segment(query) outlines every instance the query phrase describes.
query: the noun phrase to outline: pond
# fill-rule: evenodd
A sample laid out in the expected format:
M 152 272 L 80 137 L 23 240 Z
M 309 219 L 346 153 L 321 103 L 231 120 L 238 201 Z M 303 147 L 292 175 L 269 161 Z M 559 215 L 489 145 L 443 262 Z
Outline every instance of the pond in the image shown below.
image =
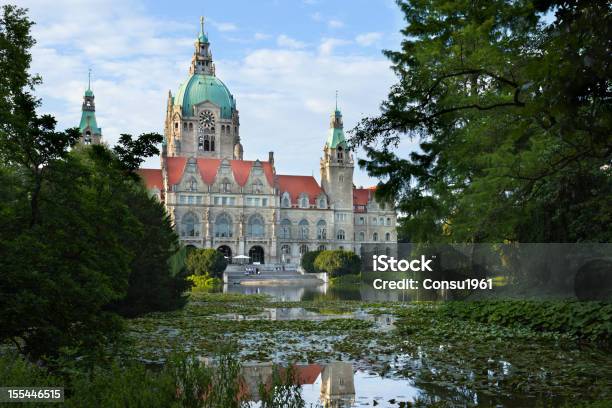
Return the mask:
M 222 293 L 234 293 L 248 295 L 256 294 L 261 295 L 267 295 L 276 300 L 281 301 L 289 301 L 293 302 L 306 301 L 317 299 L 322 300 L 352 300 L 374 302 L 404 302 L 434 300 L 438 299 L 442 296 L 435 291 L 415 290 L 375 290 L 371 284 L 356 284 L 350 285 L 334 286 L 324 283 L 316 285 L 309 285 L 305 286 L 271 285 L 224 285 L 222 289 Z
M 567 336 L 534 332 L 518 327 L 507 328 L 465 321 L 451 320 L 436 312 L 436 303 L 412 303 L 408 297 L 402 298 L 399 290 L 391 299 L 372 296 L 367 288 L 336 292 L 330 287 L 241 287 L 237 285 L 226 288 L 226 293 L 192 293 L 190 301 L 183 311 L 156 313 L 130 321 L 130 332 L 138 358 L 148 363 L 163 364 L 167 354 L 178 348 L 206 358 L 217 353 L 220 346 L 227 347 L 243 366 L 245 380 L 253 384 L 270 375 L 273 363 L 283 366 L 294 364 L 298 371 L 304 400 L 313 406 L 340 407 L 399 407 L 416 402 L 425 406 L 473 406 L 496 407 L 559 406 L 566 402 L 612 397 L 612 357 L 603 350 L 577 343 Z

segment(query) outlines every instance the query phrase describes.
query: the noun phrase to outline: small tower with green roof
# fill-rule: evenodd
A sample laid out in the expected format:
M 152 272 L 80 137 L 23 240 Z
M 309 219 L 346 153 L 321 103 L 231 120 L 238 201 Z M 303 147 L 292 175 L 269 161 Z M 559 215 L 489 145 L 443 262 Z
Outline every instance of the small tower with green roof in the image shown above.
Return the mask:
M 91 71 L 90 69 L 88 81 L 88 87 L 84 94 L 82 108 L 82 112 L 80 124 L 79 126 L 81 134 L 80 142 L 83 144 L 99 144 L 101 141 L 102 133 L 102 129 L 98 127 L 95 115 L 95 109 L 94 94 L 91 88 Z
M 342 115 L 337 105 L 337 94 L 336 97 L 336 107 L 330 117 L 330 126 L 327 139 L 323 149 L 323 157 L 320 162 L 321 178 L 321 185 L 327 194 L 331 205 L 334 210 L 348 211 L 352 211 L 353 205 L 353 200 L 352 195 L 354 162 L 344 135 Z

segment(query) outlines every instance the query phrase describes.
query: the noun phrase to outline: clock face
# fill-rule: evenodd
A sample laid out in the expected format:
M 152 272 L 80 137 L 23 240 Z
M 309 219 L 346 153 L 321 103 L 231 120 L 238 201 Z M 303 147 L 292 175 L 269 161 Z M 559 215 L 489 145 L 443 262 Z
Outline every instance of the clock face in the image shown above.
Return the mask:
M 201 112 L 199 116 L 199 120 L 200 128 L 206 129 L 210 129 L 214 127 L 215 121 L 214 114 L 210 111 L 206 110 L 206 111 Z

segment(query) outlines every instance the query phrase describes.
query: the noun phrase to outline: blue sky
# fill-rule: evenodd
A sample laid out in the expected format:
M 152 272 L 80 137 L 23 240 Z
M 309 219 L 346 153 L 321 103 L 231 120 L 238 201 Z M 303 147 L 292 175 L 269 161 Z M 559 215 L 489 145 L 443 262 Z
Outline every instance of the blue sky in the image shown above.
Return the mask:
M 148 2 L 129 0 L 85 1 L 74 0 L 36 1 L 24 0 L 16 4 L 29 8 L 31 17 L 36 23 L 33 33 L 38 42 L 33 52 L 32 71 L 42 75 L 44 83 L 38 89 L 38 95 L 43 98 L 42 110 L 56 115 L 61 129 L 78 124 L 82 94 L 86 86 L 88 67 L 93 69 L 92 87 L 95 93 L 98 123 L 103 128 L 103 138 L 111 145 L 115 143 L 120 133 L 162 132 L 168 90 L 175 93 L 180 83 L 186 79 L 194 41 L 199 29 L 199 16 L 203 15 L 219 77 L 236 97 L 241 120 L 241 134 L 246 159 L 267 159 L 267 151 L 275 151 L 277 173 L 285 174 L 318 174 L 319 159 L 334 102 L 335 89 L 339 91 L 339 105 L 343 112 L 346 130 L 352 128 L 362 116 L 375 115 L 395 79 L 381 49 L 398 49 L 401 39 L 402 15 L 392 0 L 339 0 L 249 1 L 245 0 Z M 356 170 L 355 185 L 368 185 L 376 183 L 360 170 Z M 152 158 L 146 162 L 146 167 L 159 167 L 158 158 Z

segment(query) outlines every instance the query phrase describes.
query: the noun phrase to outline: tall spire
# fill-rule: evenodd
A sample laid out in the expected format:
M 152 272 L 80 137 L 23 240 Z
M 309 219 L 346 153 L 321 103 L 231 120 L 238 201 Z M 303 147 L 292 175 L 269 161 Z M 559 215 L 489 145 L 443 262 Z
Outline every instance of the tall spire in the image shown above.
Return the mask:
M 191 74 L 201 74 L 213 76 L 215 75 L 215 69 L 210 48 L 210 44 L 207 36 L 204 30 L 204 19 L 203 15 L 200 19 L 200 32 L 196 41 L 195 42 L 195 51 L 192 60 L 190 71 Z
M 338 90 L 336 90 L 335 93 L 335 110 L 338 111 Z
M 84 94 L 82 108 L 82 114 L 79 127 L 81 132 L 81 143 L 86 144 L 96 144 L 100 143 L 101 137 L 101 128 L 98 127 L 95 114 L 95 109 L 94 94 L 91 88 L 91 67 L 88 71 L 88 87 Z

